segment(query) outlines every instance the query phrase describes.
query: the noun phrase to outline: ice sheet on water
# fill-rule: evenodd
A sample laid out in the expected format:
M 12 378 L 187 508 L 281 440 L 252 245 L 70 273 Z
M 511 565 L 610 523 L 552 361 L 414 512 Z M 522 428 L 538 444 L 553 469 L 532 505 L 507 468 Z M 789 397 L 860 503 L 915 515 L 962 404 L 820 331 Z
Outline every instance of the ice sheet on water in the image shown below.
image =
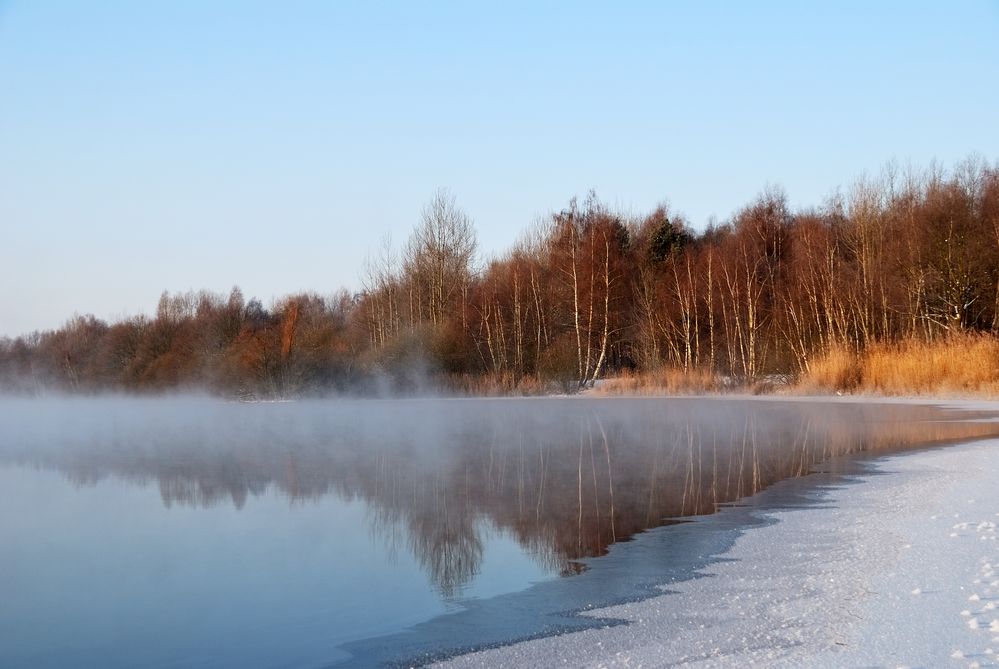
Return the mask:
M 962 602 L 982 603 L 984 592 L 968 593 L 973 579 L 997 561 L 994 544 L 974 541 L 975 533 L 955 536 L 946 543 L 928 521 L 933 514 L 947 517 L 972 494 L 979 504 L 999 505 L 999 489 L 981 473 L 999 469 L 999 442 L 987 442 L 888 459 L 882 466 L 887 475 L 871 477 L 850 490 L 831 490 L 824 508 L 772 513 L 779 522 L 744 534 L 727 556 L 734 561 L 713 565 L 707 572 L 713 577 L 678 585 L 677 593 L 591 612 L 587 615 L 618 618 L 631 624 L 527 642 L 454 659 L 448 666 L 525 666 L 557 656 L 571 666 L 668 666 L 683 662 L 690 666 L 737 667 L 754 665 L 827 667 L 879 665 L 892 658 L 913 666 L 947 666 L 956 659 L 992 666 L 992 656 L 985 644 L 999 642 L 999 620 L 962 608 Z M 987 531 L 994 529 L 974 518 L 963 528 Z M 900 598 L 903 591 L 920 597 Z

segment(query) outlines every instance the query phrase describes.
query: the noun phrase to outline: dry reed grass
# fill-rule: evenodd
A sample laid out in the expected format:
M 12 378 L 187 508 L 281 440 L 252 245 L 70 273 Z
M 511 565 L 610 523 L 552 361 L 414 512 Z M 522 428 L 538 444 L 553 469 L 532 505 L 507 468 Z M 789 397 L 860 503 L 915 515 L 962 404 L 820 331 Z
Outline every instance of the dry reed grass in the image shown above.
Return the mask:
M 854 352 L 843 346 L 835 346 L 826 353 L 810 362 L 808 371 L 798 380 L 798 389 L 805 391 L 816 391 L 829 390 L 849 392 L 854 390 L 860 386 L 862 379 L 862 367 L 860 357 Z
M 557 391 L 553 383 L 547 383 L 533 376 L 521 376 L 517 378 L 510 374 L 503 374 L 471 375 L 450 375 L 444 378 L 443 385 L 448 391 L 467 396 L 478 397 L 527 396 L 537 396 L 549 394 Z
M 873 346 L 858 354 L 842 348 L 835 349 L 811 363 L 809 371 L 798 381 L 801 390 L 830 390 L 846 392 L 862 392 L 887 395 L 967 394 L 982 395 L 999 395 L 999 339 L 986 335 L 959 334 L 933 342 L 909 340 L 894 344 L 881 344 Z
M 810 362 L 808 371 L 799 377 L 793 389 L 802 392 L 832 392 L 889 395 L 956 395 L 999 396 L 999 337 L 975 334 L 959 334 L 935 341 L 907 340 L 899 343 L 874 345 L 859 353 L 839 345 Z M 734 386 L 723 377 L 704 369 L 687 370 L 664 367 L 656 370 L 636 373 L 625 371 L 614 377 L 603 379 L 586 393 L 598 396 L 684 395 L 737 391 L 759 393 L 782 392 L 783 383 L 774 384 L 763 380 L 751 386 Z M 445 386 L 455 393 L 472 396 L 536 396 L 565 392 L 561 385 L 532 376 L 515 377 L 509 374 L 484 375 L 455 375 L 446 377 Z
M 721 378 L 707 370 L 699 369 L 685 371 L 680 369 L 663 368 L 658 370 L 636 374 L 626 371 L 615 377 L 602 380 L 591 392 L 596 395 L 607 396 L 636 395 L 674 395 L 710 393 L 719 391 L 723 386 Z

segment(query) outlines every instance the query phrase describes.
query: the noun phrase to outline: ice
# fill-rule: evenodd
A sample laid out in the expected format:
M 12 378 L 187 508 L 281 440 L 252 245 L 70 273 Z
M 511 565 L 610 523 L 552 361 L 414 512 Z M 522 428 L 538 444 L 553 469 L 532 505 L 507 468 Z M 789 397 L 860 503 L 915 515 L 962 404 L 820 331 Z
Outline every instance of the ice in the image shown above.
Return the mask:
M 966 529 L 964 536 L 953 531 L 951 541 L 941 541 L 949 532 L 930 520 L 952 517 L 973 498 L 977 509 L 999 507 L 999 488 L 988 473 L 999 471 L 999 440 L 982 442 L 886 457 L 877 462 L 878 475 L 858 477 L 858 482 L 825 490 L 821 506 L 764 512 L 773 522 L 745 532 L 723 558 L 704 570 L 705 578 L 670 584 L 671 593 L 581 613 L 587 617 L 624 623 L 528 641 L 456 657 L 443 664 L 450 667 L 547 666 L 556 658 L 566 666 L 593 667 L 762 667 L 921 666 L 950 666 L 954 660 L 993 666 L 995 653 L 986 653 L 986 643 L 999 644 L 999 619 L 966 609 L 967 602 L 984 602 L 988 612 L 995 594 L 971 585 L 999 562 L 995 543 L 968 540 L 977 533 L 995 535 L 995 523 L 976 518 L 951 522 Z

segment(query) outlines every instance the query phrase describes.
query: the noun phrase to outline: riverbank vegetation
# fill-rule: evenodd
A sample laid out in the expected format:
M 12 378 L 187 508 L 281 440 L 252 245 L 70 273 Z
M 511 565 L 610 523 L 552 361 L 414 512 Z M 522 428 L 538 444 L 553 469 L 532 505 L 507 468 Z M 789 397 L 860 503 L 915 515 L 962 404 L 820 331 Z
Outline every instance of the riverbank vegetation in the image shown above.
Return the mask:
M 999 168 L 973 156 L 951 169 L 899 170 L 891 166 L 812 208 L 792 210 L 783 191 L 770 187 L 728 220 L 696 230 L 666 203 L 641 217 L 621 216 L 591 194 L 539 220 L 507 253 L 479 261 L 474 224 L 448 191 L 435 193 L 408 241 L 400 249 L 384 243 L 368 262 L 358 293 L 294 294 L 266 306 L 234 289 L 227 296 L 210 293 L 163 294 L 156 312 L 109 323 L 91 316 L 76 316 L 57 330 L 0 340 L 0 387 L 20 393 L 52 388 L 73 391 L 159 391 L 200 388 L 231 396 L 268 397 L 330 392 L 371 393 L 434 391 L 486 394 L 573 392 L 599 384 L 605 393 L 760 389 L 788 379 L 805 390 L 885 393 L 996 392 L 999 366 Z
M 957 394 L 978 394 L 999 395 L 999 341 L 993 336 L 981 334 L 952 334 L 934 341 L 911 339 L 898 342 L 880 343 L 858 352 L 843 348 L 834 349 L 815 361 L 799 383 L 801 389 L 893 395 Z

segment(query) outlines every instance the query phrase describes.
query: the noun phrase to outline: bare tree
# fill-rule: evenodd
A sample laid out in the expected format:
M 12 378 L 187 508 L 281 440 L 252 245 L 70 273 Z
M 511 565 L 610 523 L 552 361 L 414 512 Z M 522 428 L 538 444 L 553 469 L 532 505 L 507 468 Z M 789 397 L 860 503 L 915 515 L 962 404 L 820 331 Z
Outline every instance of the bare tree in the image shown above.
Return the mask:
M 418 321 L 428 321 L 436 326 L 444 323 L 454 302 L 465 297 L 472 272 L 472 263 L 476 249 L 476 237 L 472 221 L 468 215 L 457 206 L 454 196 L 447 189 L 439 189 L 423 210 L 420 223 L 414 231 L 404 251 L 403 272 L 409 281 L 411 309 Z

